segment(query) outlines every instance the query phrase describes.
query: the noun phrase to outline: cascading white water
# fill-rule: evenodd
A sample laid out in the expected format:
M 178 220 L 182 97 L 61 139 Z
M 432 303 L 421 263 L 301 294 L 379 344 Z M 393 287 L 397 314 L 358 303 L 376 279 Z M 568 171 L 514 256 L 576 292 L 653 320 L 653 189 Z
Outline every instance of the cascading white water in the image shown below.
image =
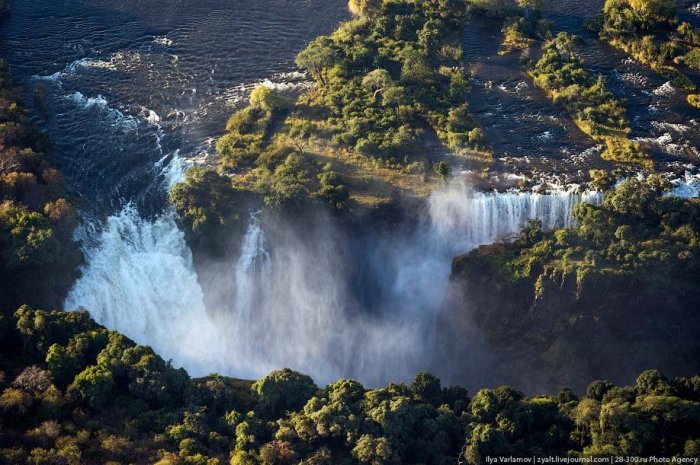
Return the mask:
M 220 309 L 208 309 L 224 319 L 215 321 L 205 307 L 203 295 L 184 236 L 175 223 L 174 213 L 166 213 L 154 220 L 144 220 L 132 206 L 109 218 L 94 242 L 85 244 L 87 264 L 65 303 L 66 308 L 86 307 L 97 321 L 142 343 L 152 345 L 157 352 L 198 376 L 215 371 L 242 377 L 259 377 L 274 369 L 289 367 L 312 374 L 318 382 L 328 382 L 342 376 L 351 376 L 373 385 L 412 377 L 418 371 L 431 368 L 426 340 L 438 314 L 449 277 L 451 258 L 505 234 L 514 233 L 530 218 L 540 218 L 546 228 L 571 225 L 573 207 L 582 201 L 599 202 L 600 194 L 564 192 L 545 195 L 529 193 L 476 193 L 457 183 L 435 192 L 429 200 L 429 214 L 424 226 L 404 238 L 382 238 L 367 245 L 365 253 L 377 257 L 378 284 L 382 296 L 375 312 L 364 311 L 349 286 L 350 272 L 337 253 L 339 245 L 331 226 L 325 226 L 312 236 L 297 237 L 292 229 L 274 244 L 268 244 L 259 216 L 253 213 L 238 256 L 231 262 L 233 299 Z M 179 166 L 177 153 L 169 165 Z
M 352 273 L 337 251 L 342 248 L 331 224 L 326 224 L 311 235 L 298 235 L 291 227 L 273 243 L 269 243 L 257 213 L 251 214 L 248 229 L 241 243 L 240 253 L 230 261 L 231 276 L 221 293 L 234 296 L 218 308 L 206 309 L 189 249 L 171 211 L 153 220 L 143 219 L 132 205 L 110 218 L 91 243 L 84 234 L 87 263 L 65 302 L 66 308 L 86 307 L 97 321 L 142 343 L 152 345 L 160 354 L 197 375 L 217 371 L 241 377 L 259 377 L 274 369 L 289 367 L 312 374 L 318 382 L 328 382 L 342 376 L 351 376 L 373 385 L 412 377 L 417 371 L 430 369 L 430 349 L 425 345 L 439 311 L 449 278 L 451 259 L 482 244 L 491 243 L 504 234 L 515 233 L 528 219 L 539 218 L 545 228 L 571 226 L 573 206 L 583 201 L 599 202 L 600 194 L 563 191 L 546 195 L 533 193 L 475 193 L 461 183 L 456 183 L 432 193 L 425 224 L 415 232 L 397 237 L 381 237 L 363 246 L 365 263 L 375 257 L 379 303 L 368 313 L 350 287 Z M 184 164 L 176 151 L 164 167 L 166 156 L 158 163 L 167 188 L 181 178 Z
M 221 354 L 215 349 L 219 344 L 208 344 L 219 336 L 206 315 L 202 294 L 192 262 L 191 253 L 185 242 L 183 233 L 178 229 L 171 212 L 151 221 L 141 218 L 134 206 L 128 205 L 119 214 L 109 217 L 96 240 L 84 247 L 86 263 L 81 276 L 67 296 L 65 307 L 69 309 L 87 308 L 95 320 L 107 327 L 121 332 L 140 343 L 149 344 L 166 358 L 171 358 L 179 366 L 191 367 L 198 373 L 197 367 L 220 362 Z M 80 234 L 83 241 L 89 241 L 87 234 Z
M 472 192 L 463 184 L 456 184 L 447 189 L 436 192 L 430 199 L 430 211 L 432 228 L 442 241 L 454 243 L 459 247 L 471 249 L 479 245 L 492 243 L 501 236 L 518 232 L 529 219 L 540 219 L 544 229 L 573 226 L 573 208 L 581 202 L 598 203 L 602 200 L 602 193 L 588 191 L 580 194 L 574 190 L 561 190 L 546 194 L 525 192 L 487 193 Z

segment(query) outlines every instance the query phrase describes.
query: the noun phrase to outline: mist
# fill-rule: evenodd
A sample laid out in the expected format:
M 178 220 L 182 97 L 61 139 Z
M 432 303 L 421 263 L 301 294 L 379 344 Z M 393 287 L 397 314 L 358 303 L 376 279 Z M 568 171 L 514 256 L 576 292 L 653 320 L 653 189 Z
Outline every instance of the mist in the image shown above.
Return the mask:
M 109 219 L 85 246 L 87 264 L 65 303 L 66 309 L 87 308 L 98 322 L 156 350 L 197 377 L 215 372 L 242 378 L 258 378 L 275 369 L 287 367 L 309 374 L 321 385 L 343 377 L 356 378 L 368 386 L 411 380 L 420 371 L 431 371 L 449 381 L 472 385 L 488 378 L 489 353 L 477 329 L 458 336 L 440 327 L 441 314 L 461 310 L 444 305 L 453 257 L 518 231 L 529 219 L 539 218 L 545 228 L 571 226 L 573 207 L 582 201 L 599 202 L 599 194 L 560 190 L 552 193 L 475 193 L 464 183 L 456 180 L 433 192 L 421 208 L 419 221 L 389 232 L 351 230 L 334 216 L 314 212 L 297 219 L 251 210 L 245 234 L 228 256 L 194 262 L 172 211 L 152 220 L 141 218 L 132 206 Z M 444 358 L 435 347 L 445 347 L 444 337 L 459 337 L 469 350 Z

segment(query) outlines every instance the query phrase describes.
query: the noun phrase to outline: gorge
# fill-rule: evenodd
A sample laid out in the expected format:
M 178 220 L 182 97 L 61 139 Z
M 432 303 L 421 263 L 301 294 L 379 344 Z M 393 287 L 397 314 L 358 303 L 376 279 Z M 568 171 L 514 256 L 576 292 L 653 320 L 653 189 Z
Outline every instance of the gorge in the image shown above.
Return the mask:
M 85 308 L 99 322 L 147 345 L 197 376 L 214 371 L 251 379 L 286 366 L 311 374 L 318 383 L 351 376 L 373 386 L 411 378 L 416 372 L 430 369 L 447 380 L 475 386 L 499 380 L 483 377 L 480 363 L 464 374 L 437 363 L 432 347 L 437 336 L 452 258 L 517 232 L 531 219 L 540 219 L 545 229 L 573 226 L 572 212 L 578 202 L 601 202 L 601 194 L 565 182 L 580 181 L 582 170 L 600 165 L 589 158 L 596 150 L 557 114 L 522 79 L 513 85 L 513 64 L 498 57 L 500 70 L 488 63 L 495 54 L 488 44 L 469 39 L 474 20 L 465 34 L 467 59 L 480 61 L 473 101 L 484 121 L 504 115 L 486 130 L 499 151 L 493 176 L 542 184 L 539 192 L 510 187 L 494 192 L 481 192 L 469 181 L 451 180 L 434 190 L 407 222 L 388 232 L 345 225 L 331 216 L 313 213 L 305 226 L 265 212 L 252 213 L 223 256 L 194 260 L 176 215 L 166 203 L 167 191 L 182 180 L 187 166 L 211 164 L 213 143 L 228 109 L 241 107 L 250 89 L 261 82 L 294 96 L 311 84 L 291 64 L 294 53 L 319 31 L 329 31 L 345 14 L 344 5 L 323 4 L 330 13 L 304 29 L 298 26 L 312 17 L 281 3 L 267 6 L 239 5 L 225 15 L 196 6 L 187 14 L 156 18 L 156 9 L 146 9 L 136 18 L 126 4 L 117 11 L 119 21 L 108 20 L 109 7 L 67 5 L 59 10 L 54 28 L 64 27 L 77 14 L 92 18 L 76 42 L 66 35 L 60 64 L 46 61 L 49 43 L 23 26 L 38 12 L 53 10 L 53 5 L 30 6 L 17 1 L 7 33 L 23 38 L 22 52 L 8 41 L 6 52 L 19 79 L 35 90 L 40 89 L 53 116 L 39 122 L 55 140 L 57 158 L 79 203 L 84 223 L 78 231 L 86 258 L 81 275 L 66 299 L 65 309 Z M 650 125 L 672 140 L 661 148 L 695 144 L 695 119 L 682 126 L 670 112 L 675 106 L 674 93 L 658 93 L 653 86 L 664 87 L 655 77 L 635 68 L 634 75 L 645 74 L 637 83 L 613 77 L 614 91 L 642 100 L 630 109 L 638 132 L 647 134 Z M 257 33 L 240 37 L 244 55 L 220 56 L 212 45 L 235 24 L 243 31 L 255 22 Z M 563 152 L 553 153 L 552 132 L 565 131 L 576 143 Z M 528 130 L 532 117 L 541 122 L 514 147 L 500 138 L 514 131 Z M 267 28 L 280 38 L 294 37 L 285 48 L 274 47 L 265 40 Z M 482 90 L 481 73 L 503 81 L 492 90 Z M 256 50 L 266 56 L 265 64 L 246 58 Z M 206 36 L 194 25 L 207 21 Z M 611 64 L 618 59 L 606 51 L 604 55 Z M 531 163 L 522 150 L 540 158 Z M 473 352 L 489 351 L 475 342 Z M 302 8 L 319 8 L 312 2 Z

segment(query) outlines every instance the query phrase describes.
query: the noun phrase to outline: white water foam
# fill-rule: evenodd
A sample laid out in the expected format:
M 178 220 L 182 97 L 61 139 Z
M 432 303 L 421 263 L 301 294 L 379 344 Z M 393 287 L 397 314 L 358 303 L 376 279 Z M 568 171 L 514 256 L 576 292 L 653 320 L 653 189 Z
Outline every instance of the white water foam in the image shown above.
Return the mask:
M 84 233 L 82 238 L 88 245 L 84 247 L 86 262 L 80 278 L 69 293 L 65 303 L 66 309 L 87 308 L 94 319 L 107 327 L 121 332 L 138 342 L 150 345 L 166 358 L 170 358 L 179 366 L 186 366 L 195 374 L 204 374 L 217 368 L 223 354 L 216 350 L 222 345 L 216 342 L 218 334 L 206 314 L 202 293 L 183 234 L 176 225 L 173 214 L 167 213 L 151 221 L 142 219 L 134 207 L 128 204 L 120 213 L 110 217 L 93 242 L 89 242 L 93 237 Z M 198 371 L 199 367 L 210 367 L 204 371 Z
M 49 75 L 38 75 L 32 76 L 32 80 L 53 81 L 60 85 L 60 81 L 64 78 L 77 74 L 81 69 L 97 69 L 116 70 L 116 65 L 114 60 L 106 61 L 89 57 L 85 57 L 74 61 L 70 63 L 62 70 Z
M 153 40 L 154 43 L 164 46 L 169 47 L 173 45 L 174 41 L 166 36 L 161 36 L 159 37 L 155 37 Z
M 675 94 L 676 90 L 675 89 L 672 85 L 670 81 L 665 83 L 653 91 L 652 92 L 654 95 L 659 96 L 669 96 Z
M 671 133 L 666 132 L 657 137 L 640 137 L 635 139 L 635 142 L 646 144 L 662 152 L 672 156 L 676 156 L 680 157 L 684 155 L 685 151 L 683 145 L 677 143 L 674 139 Z
M 689 171 L 686 171 L 683 177 L 671 180 L 670 182 L 672 187 L 668 195 L 670 195 L 685 199 L 700 197 L 700 174 L 694 174 Z
M 74 92 L 65 96 L 65 99 L 73 103 L 84 110 L 96 109 L 107 115 L 107 119 L 113 126 L 118 127 L 125 131 L 133 131 L 137 129 L 138 125 L 138 120 L 134 117 L 130 115 L 126 115 L 120 111 L 109 106 L 107 100 L 101 95 L 94 97 L 87 97 L 79 92 Z

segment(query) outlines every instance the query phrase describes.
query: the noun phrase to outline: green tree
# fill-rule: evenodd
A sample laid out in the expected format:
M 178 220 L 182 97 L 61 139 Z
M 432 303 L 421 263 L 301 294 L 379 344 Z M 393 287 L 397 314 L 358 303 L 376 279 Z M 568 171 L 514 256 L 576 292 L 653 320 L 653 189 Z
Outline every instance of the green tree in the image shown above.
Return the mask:
M 79 369 L 78 361 L 74 355 L 69 353 L 63 346 L 54 343 L 50 346 L 46 356 L 46 361 L 47 367 L 58 385 L 64 387 L 68 385 L 74 378 Z
M 310 377 L 293 371 L 289 369 L 283 369 L 272 373 L 254 383 L 251 388 L 258 402 L 257 407 L 261 415 L 267 418 L 279 418 L 287 412 L 298 410 L 313 396 L 317 388 Z
M 258 108 L 268 112 L 280 112 L 285 110 L 288 106 L 287 100 L 275 89 L 263 85 L 255 88 L 251 93 L 249 99 L 250 106 L 253 108 Z
M 387 88 L 392 87 L 394 83 L 389 72 L 384 69 L 375 69 L 367 74 L 362 80 L 363 87 L 368 88 L 375 98 L 379 94 L 383 93 Z
M 308 71 L 315 80 L 319 81 L 322 85 L 326 85 L 325 71 L 336 63 L 338 56 L 336 51 L 333 46 L 333 42 L 326 36 L 320 36 L 310 42 L 306 48 L 297 55 L 295 61 L 297 66 Z
M 90 365 L 82 372 L 77 375 L 74 380 L 68 388 L 67 393 L 73 398 L 94 408 L 101 408 L 110 398 L 114 383 L 112 373 L 104 367 L 96 365 Z
M 383 0 L 349 0 L 348 7 L 352 14 L 363 17 L 374 17 L 378 15 L 381 11 Z
M 363 435 L 358 440 L 352 451 L 353 456 L 361 463 L 372 465 L 383 465 L 389 463 L 393 453 L 387 439 L 383 437 L 374 437 L 370 435 Z
M 220 240 L 230 232 L 231 227 L 235 226 L 240 218 L 239 213 L 239 206 L 240 194 L 233 187 L 229 177 L 220 175 L 214 171 L 202 168 L 193 168 L 187 171 L 184 181 L 176 185 L 170 192 L 169 197 L 171 202 L 175 207 L 190 239 L 200 248 L 212 250 L 220 246 Z

